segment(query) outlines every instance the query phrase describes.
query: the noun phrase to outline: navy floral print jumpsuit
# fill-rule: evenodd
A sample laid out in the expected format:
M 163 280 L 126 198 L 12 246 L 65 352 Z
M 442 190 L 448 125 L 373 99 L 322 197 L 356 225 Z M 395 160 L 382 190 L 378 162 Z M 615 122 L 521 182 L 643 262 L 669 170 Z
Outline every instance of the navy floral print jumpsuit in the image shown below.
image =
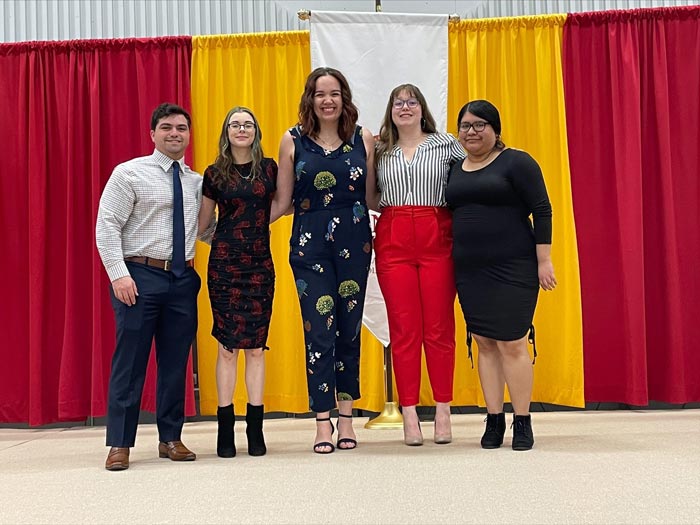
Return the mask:
M 365 195 L 366 177 L 366 156 L 361 127 L 357 127 L 351 140 L 342 144 L 334 151 L 326 151 L 303 134 L 298 126 L 290 130 L 295 146 L 294 162 L 295 182 L 293 195 L 295 211 L 290 244 L 290 263 L 294 276 L 303 318 L 310 409 L 315 412 L 327 412 L 336 406 L 336 401 L 360 398 L 359 377 L 360 336 L 367 279 L 371 256 L 371 235 Z

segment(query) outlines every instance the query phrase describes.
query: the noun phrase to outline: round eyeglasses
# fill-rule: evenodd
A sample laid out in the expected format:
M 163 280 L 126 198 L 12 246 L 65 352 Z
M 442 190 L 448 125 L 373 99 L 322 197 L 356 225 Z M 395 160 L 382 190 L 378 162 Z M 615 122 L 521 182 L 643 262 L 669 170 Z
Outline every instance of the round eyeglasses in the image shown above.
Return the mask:
M 395 99 L 392 104 L 394 109 L 399 110 L 403 109 L 404 105 L 409 107 L 407 108 L 414 109 L 419 106 L 419 102 L 416 98 L 412 98 L 405 100 L 399 99 Z

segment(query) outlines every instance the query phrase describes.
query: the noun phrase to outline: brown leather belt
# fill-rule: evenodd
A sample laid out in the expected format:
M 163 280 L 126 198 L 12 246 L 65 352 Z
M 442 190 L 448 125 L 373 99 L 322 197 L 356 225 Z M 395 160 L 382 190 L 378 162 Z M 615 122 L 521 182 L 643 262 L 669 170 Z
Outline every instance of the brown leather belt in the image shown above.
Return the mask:
M 129 262 L 133 262 L 143 264 L 165 270 L 166 271 L 171 271 L 171 261 L 167 260 L 163 260 L 146 257 L 135 256 L 125 258 L 125 261 Z M 185 262 L 185 267 L 194 267 L 194 260 L 190 260 Z

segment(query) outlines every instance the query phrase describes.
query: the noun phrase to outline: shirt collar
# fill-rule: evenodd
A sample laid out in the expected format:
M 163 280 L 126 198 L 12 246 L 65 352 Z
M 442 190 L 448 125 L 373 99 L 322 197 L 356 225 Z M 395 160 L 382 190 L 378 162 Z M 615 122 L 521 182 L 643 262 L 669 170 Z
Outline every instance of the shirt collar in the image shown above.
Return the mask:
M 155 148 L 152 156 L 153 160 L 167 173 L 171 169 L 173 162 L 177 162 L 180 166 L 180 170 L 183 171 L 187 166 L 184 161 L 184 156 L 176 161 L 175 161 L 166 155 L 162 153 Z

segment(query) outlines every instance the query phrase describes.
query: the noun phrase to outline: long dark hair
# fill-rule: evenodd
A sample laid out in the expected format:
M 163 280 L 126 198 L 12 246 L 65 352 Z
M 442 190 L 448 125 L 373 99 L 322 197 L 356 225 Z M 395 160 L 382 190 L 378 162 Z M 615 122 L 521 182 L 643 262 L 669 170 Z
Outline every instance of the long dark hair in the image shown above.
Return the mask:
M 349 84 L 344 75 L 336 69 L 328 67 L 320 67 L 312 71 L 307 78 L 304 90 L 299 105 L 299 123 L 303 134 L 316 137 L 320 129 L 319 123 L 314 111 L 314 94 L 316 90 L 316 82 L 320 77 L 330 75 L 339 81 L 342 100 L 342 110 L 338 124 L 338 135 L 344 141 L 349 141 L 354 133 L 359 114 L 358 110 L 352 101 L 352 96 Z
M 457 127 L 459 128 L 462 118 L 466 112 L 468 112 L 478 117 L 483 119 L 489 123 L 493 129 L 496 135 L 496 142 L 494 148 L 501 150 L 506 147 L 501 137 L 501 123 L 499 111 L 492 103 L 486 100 L 480 99 L 469 102 L 463 106 L 459 112 L 457 122 Z
M 436 133 L 437 131 L 435 120 L 428 107 L 426 99 L 418 87 L 412 84 L 403 84 L 394 88 L 389 96 L 385 113 L 379 133 L 379 139 L 377 149 L 377 159 L 386 153 L 391 151 L 396 144 L 399 138 L 398 129 L 394 123 L 392 117 L 393 102 L 401 92 L 405 92 L 409 95 L 417 99 L 421 107 L 422 113 L 421 130 L 426 133 Z
M 262 134 L 259 124 L 255 116 L 251 110 L 242 106 L 237 106 L 229 110 L 223 122 L 218 147 L 218 154 L 213 165 L 223 174 L 233 174 L 234 168 L 234 159 L 231 150 L 228 135 L 228 126 L 229 120 L 234 113 L 246 113 L 250 115 L 255 125 L 255 134 L 251 149 L 252 160 L 251 175 L 252 179 L 261 173 L 261 164 L 264 154 L 261 144 Z

